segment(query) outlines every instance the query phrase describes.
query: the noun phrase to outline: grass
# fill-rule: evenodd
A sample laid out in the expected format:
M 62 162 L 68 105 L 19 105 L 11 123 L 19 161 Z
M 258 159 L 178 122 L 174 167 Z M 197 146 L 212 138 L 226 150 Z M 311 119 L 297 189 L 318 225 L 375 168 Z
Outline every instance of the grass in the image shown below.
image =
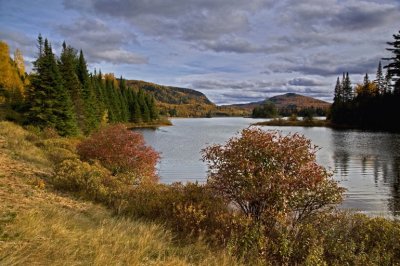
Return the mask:
M 68 157 L 75 147 L 69 145 L 75 141 L 60 138 L 45 139 L 14 124 L 0 121 L 0 265 L 237 265 L 233 258 L 222 251 L 212 249 L 200 239 L 185 244 L 179 241 L 172 232 L 163 225 L 154 222 L 137 220 L 116 216 L 104 206 L 81 200 L 55 190 L 45 182 L 53 172 L 52 166 L 60 159 L 54 160 L 53 156 L 56 152 L 49 146 L 55 146 L 59 149 L 63 149 Z

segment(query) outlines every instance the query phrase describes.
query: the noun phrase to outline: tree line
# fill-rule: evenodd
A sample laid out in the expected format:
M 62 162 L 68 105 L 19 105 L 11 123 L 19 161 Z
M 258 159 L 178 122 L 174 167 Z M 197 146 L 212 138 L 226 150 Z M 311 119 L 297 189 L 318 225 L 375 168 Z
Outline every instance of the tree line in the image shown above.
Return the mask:
M 121 77 L 116 79 L 113 73 L 102 74 L 101 71 L 90 73 L 82 50 L 79 51 L 63 42 L 61 54 L 58 58 L 54 53 L 50 42 L 39 35 L 37 41 L 37 57 L 33 64 L 33 72 L 29 74 L 25 73 L 23 58 L 21 52 L 17 50 L 12 60 L 9 55 L 8 45 L 4 42 L 0 42 L 0 119 L 11 120 L 22 124 L 36 126 L 40 128 L 55 128 L 60 135 L 67 135 L 88 134 L 105 123 L 128 122 L 138 123 L 143 122 L 149 122 L 158 119 L 158 112 L 153 95 L 135 87 L 128 87 L 125 80 Z
M 331 108 L 330 118 L 333 124 L 338 125 L 343 125 L 365 129 L 384 130 L 400 132 L 400 124 L 393 120 L 394 116 L 399 113 L 400 93 L 400 30 L 398 34 L 393 35 L 394 41 L 386 43 L 391 47 L 385 49 L 392 53 L 392 57 L 382 59 L 389 62 L 383 68 L 381 62 L 379 62 L 375 79 L 371 81 L 366 73 L 362 84 L 357 84 L 353 87 L 348 73 L 344 73 L 341 80 L 338 76 L 334 92 L 334 101 Z M 383 73 L 383 69 L 386 69 L 386 74 Z
M 252 118 L 274 118 L 280 116 L 286 117 L 293 116 L 309 117 L 320 116 L 326 116 L 327 113 L 325 109 L 319 107 L 315 108 L 314 106 L 309 107 L 299 108 L 295 105 L 289 105 L 278 109 L 273 102 L 266 101 L 266 102 L 259 106 L 256 106 L 252 111 Z

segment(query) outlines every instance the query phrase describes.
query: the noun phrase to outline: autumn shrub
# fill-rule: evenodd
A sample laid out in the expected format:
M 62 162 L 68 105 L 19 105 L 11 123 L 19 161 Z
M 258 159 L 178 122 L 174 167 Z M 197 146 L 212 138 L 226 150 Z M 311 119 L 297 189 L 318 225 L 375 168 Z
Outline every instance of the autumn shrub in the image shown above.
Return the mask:
M 400 221 L 393 221 L 379 217 L 371 217 L 361 214 L 346 212 L 328 212 L 314 217 L 306 222 L 301 223 L 296 234 L 292 232 L 291 239 L 293 247 L 293 251 L 289 260 L 289 264 L 328 265 L 400 265 L 400 244 L 398 240 L 400 237 Z
M 293 237 L 298 225 L 315 215 L 332 207 L 341 202 L 343 189 L 331 178 L 331 174 L 323 167 L 317 164 L 316 159 L 317 148 L 311 144 L 311 141 L 298 134 L 281 135 L 278 131 L 266 131 L 256 128 L 248 128 L 243 130 L 239 136 L 232 138 L 224 145 L 213 145 L 203 150 L 203 159 L 208 163 L 209 171 L 207 183 L 215 194 L 234 204 L 241 212 L 252 220 L 249 240 L 253 241 L 253 246 L 257 246 L 259 256 L 263 256 L 266 261 L 272 261 L 278 264 L 286 264 L 293 253 Z M 238 240 L 237 249 L 241 248 Z
M 46 152 L 48 159 L 56 165 L 67 159 L 71 159 L 80 158 L 76 152 L 76 147 L 80 140 L 69 138 L 64 138 L 58 137 L 60 138 L 51 138 L 37 141 L 36 145 Z
M 56 188 L 72 192 L 76 192 L 89 199 L 98 200 L 107 198 L 108 194 L 108 188 L 104 184 L 106 179 L 111 175 L 109 171 L 98 164 L 91 165 L 87 162 L 83 162 L 78 159 L 74 159 L 70 160 L 65 160 L 56 167 L 54 176 L 52 181 Z
M 158 177 L 155 172 L 155 166 L 158 160 L 159 156 L 151 147 L 146 146 L 142 134 L 128 130 L 124 125 L 118 124 L 120 125 L 112 125 L 101 129 L 80 143 L 77 148 L 77 151 L 83 161 L 97 160 L 115 175 L 121 173 L 128 173 L 131 175 L 135 182 L 156 181 Z
M 234 222 L 240 220 L 236 213 L 231 210 L 226 202 L 212 194 L 206 186 L 195 183 L 188 183 L 186 184 L 176 183 L 171 185 L 160 184 L 136 186 L 131 192 L 125 212 L 132 216 L 145 219 L 156 220 L 167 223 L 173 230 L 181 236 L 194 238 L 201 237 L 206 237 L 208 242 L 216 244 L 222 244 L 227 242 L 231 233 Z

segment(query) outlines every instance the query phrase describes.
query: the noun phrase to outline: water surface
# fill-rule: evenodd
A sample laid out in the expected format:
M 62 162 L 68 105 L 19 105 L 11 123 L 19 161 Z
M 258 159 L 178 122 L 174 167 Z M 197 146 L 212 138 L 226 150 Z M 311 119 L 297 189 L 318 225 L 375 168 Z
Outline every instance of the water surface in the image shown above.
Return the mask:
M 275 129 L 281 130 L 284 134 L 298 132 L 311 139 L 314 144 L 320 147 L 317 157 L 319 163 L 334 171 L 334 178 L 340 181 L 341 185 L 347 188 L 346 198 L 341 208 L 355 209 L 369 214 L 386 215 L 400 215 L 400 134 L 373 132 L 366 132 L 354 130 L 335 130 L 328 128 L 317 127 L 313 128 L 293 127 L 284 127 L 264 126 L 264 130 Z M 207 167 L 201 160 L 200 150 L 209 145 L 216 143 L 222 144 L 241 130 L 260 120 L 248 118 L 189 118 L 185 119 L 172 119 L 173 126 L 160 128 L 156 130 L 141 130 L 147 142 L 161 153 L 161 160 L 158 166 L 158 172 L 162 182 L 166 183 L 192 181 L 205 182 Z

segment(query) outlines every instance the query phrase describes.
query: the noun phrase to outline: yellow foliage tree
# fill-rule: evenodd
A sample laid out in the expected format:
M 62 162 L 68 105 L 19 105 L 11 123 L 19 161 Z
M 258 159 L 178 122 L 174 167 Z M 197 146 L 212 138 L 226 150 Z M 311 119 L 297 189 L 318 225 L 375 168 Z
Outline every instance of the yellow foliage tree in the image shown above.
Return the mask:
M 375 96 L 379 94 L 379 89 L 377 85 L 374 83 L 370 82 L 367 84 L 357 84 L 355 87 L 355 91 L 357 96 Z
M 0 88 L 2 91 L 2 99 L 3 103 L 8 97 L 11 100 L 17 97 L 22 97 L 24 94 L 24 84 L 19 73 L 18 67 L 15 63 L 10 57 L 9 52 L 9 48 L 6 42 L 0 41 Z M 23 63 L 22 55 L 19 51 L 18 59 L 19 61 L 18 63 L 19 65 L 22 59 L 22 65 Z

